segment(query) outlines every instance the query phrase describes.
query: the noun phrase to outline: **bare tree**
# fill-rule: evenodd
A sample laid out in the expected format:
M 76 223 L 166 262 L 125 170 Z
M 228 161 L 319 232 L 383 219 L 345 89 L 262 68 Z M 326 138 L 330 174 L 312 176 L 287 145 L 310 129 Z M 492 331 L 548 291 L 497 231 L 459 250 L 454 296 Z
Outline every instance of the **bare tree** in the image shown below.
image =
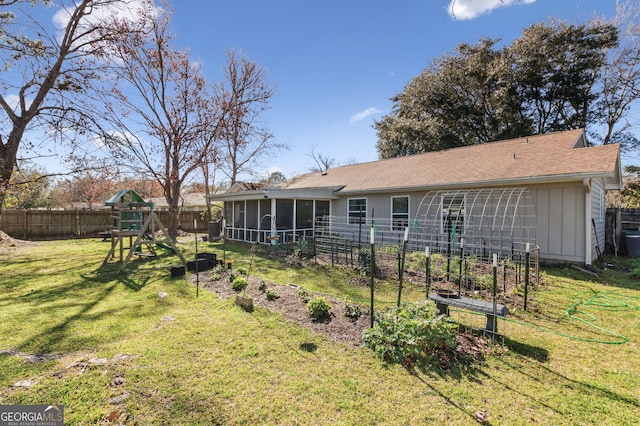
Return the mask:
M 318 172 L 323 173 L 332 168 L 336 163 L 336 159 L 326 156 L 319 152 L 315 150 L 316 146 L 314 145 L 311 149 L 310 153 L 306 155 L 310 157 L 315 161 L 315 166 L 313 166 L 308 170 L 311 172 Z
M 287 148 L 286 144 L 274 142 L 274 135 L 263 125 L 258 121 L 259 115 L 269 108 L 269 102 L 273 94 L 273 89 L 267 84 L 267 73 L 263 68 L 232 50 L 228 50 L 226 66 L 224 70 L 225 81 L 216 87 L 216 94 L 227 114 L 221 133 L 222 144 L 220 155 L 225 160 L 220 162 L 221 171 L 230 179 L 231 184 L 235 183 L 239 174 L 243 172 L 251 172 L 267 155 Z
M 310 153 L 306 154 L 314 160 L 315 166 L 310 167 L 309 170 L 310 172 L 314 173 L 318 172 L 323 173 L 334 167 L 355 164 L 356 162 L 355 158 L 350 158 L 342 163 L 337 163 L 336 159 L 332 157 L 327 156 L 319 152 L 316 152 L 316 146 L 314 145 L 311 149 Z
M 166 6 L 161 10 L 148 10 L 144 19 L 150 30 L 144 34 L 134 33 L 125 28 L 120 32 L 126 36 L 114 39 L 109 52 L 118 85 L 109 91 L 100 90 L 106 97 L 99 103 L 107 105 L 104 115 L 107 123 L 112 129 L 105 138 L 106 145 L 121 164 L 151 177 L 161 185 L 169 208 L 168 232 L 173 237 L 177 236 L 181 189 L 190 175 L 202 166 L 216 137 L 202 137 L 205 132 L 215 135 L 222 111 L 209 92 L 198 63 L 193 61 L 186 50 L 176 50 L 172 45 L 172 36 L 169 30 L 171 11 Z
M 92 121 L 81 109 L 74 108 L 74 98 L 84 95 L 88 82 L 101 75 L 102 64 L 95 61 L 95 54 L 100 52 L 103 41 L 112 38 L 115 32 L 104 25 L 102 18 L 115 8 L 127 6 L 129 0 L 95 0 L 69 1 L 63 0 L 57 16 L 62 24 L 59 34 L 51 34 L 43 24 L 30 16 L 23 8 L 25 2 L 16 1 L 4 2 L 0 19 L 0 60 L 5 70 L 0 76 L 0 182 L 0 206 L 3 201 L 12 175 L 17 165 L 17 156 L 27 130 L 40 125 L 58 124 L 58 128 L 78 128 L 86 121 Z M 36 5 L 37 0 L 28 2 Z
M 630 132 L 632 125 L 626 118 L 628 112 L 632 105 L 637 102 L 640 96 L 640 7 L 636 1 L 618 1 L 616 5 L 616 14 L 609 22 L 604 18 L 600 18 L 595 22 L 607 22 L 617 28 L 619 32 L 619 44 L 608 52 L 606 64 L 603 68 L 600 84 L 600 96 L 597 103 L 598 120 L 605 124 L 605 130 L 602 140 L 602 144 L 621 143 L 624 148 L 630 148 L 630 145 L 637 145 L 638 141 Z

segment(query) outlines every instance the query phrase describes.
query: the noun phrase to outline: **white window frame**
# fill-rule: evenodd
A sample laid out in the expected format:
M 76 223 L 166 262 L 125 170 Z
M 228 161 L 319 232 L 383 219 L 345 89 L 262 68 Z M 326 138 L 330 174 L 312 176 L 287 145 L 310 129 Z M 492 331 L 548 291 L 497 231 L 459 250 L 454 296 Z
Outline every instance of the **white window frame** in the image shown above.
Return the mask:
M 358 200 L 364 200 L 364 207 L 362 219 L 362 224 L 367 224 L 367 215 L 368 199 L 365 197 L 359 197 L 355 198 L 347 198 L 347 216 L 348 220 L 347 220 L 349 224 L 359 224 L 357 215 L 352 222 L 352 219 L 351 213 L 355 213 L 359 216 L 360 210 L 353 210 L 355 211 L 350 210 L 351 201 Z
M 409 227 L 410 221 L 410 196 L 406 195 L 400 195 L 396 196 L 392 196 L 390 200 L 390 214 L 391 218 L 390 223 L 390 227 L 392 231 L 404 231 L 405 227 Z M 397 213 L 398 216 L 402 216 L 406 216 L 406 222 L 407 223 L 400 226 L 396 226 L 396 213 L 394 213 L 394 199 L 406 199 L 407 210 L 406 213 Z M 402 217 L 401 219 L 405 219 L 404 217 Z

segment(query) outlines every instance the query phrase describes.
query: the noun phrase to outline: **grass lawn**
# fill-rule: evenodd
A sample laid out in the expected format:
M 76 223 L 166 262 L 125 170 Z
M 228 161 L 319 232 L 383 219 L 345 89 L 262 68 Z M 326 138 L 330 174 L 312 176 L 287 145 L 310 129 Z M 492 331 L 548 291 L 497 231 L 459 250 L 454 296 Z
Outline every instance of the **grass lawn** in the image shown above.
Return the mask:
M 66 424 L 286 424 L 472 424 L 485 417 L 488 424 L 620 425 L 640 423 L 640 284 L 623 270 L 623 259 L 610 259 L 618 267 L 595 278 L 569 268 L 544 270 L 546 285 L 531 294 L 530 311 L 516 311 L 498 325 L 506 343 L 476 364 L 443 372 L 420 372 L 414 376 L 398 365 L 385 365 L 368 350 L 335 343 L 262 308 L 250 313 L 202 289 L 196 299 L 195 288 L 183 278 L 171 279 L 167 266 L 178 259 L 169 255 L 157 260 L 131 263 L 126 274 L 117 276 L 118 265 L 101 265 L 109 245 L 94 239 L 35 243 L 0 256 L 0 404 L 64 404 Z M 282 284 L 293 282 L 313 291 L 349 296 L 353 300 L 368 300 L 368 288 L 348 284 L 349 273 L 328 267 L 289 269 L 274 260 L 252 257 L 248 247 L 227 244 L 226 256 L 235 260 L 234 267 L 251 265 L 251 273 Z M 482 327 L 486 318 L 455 310 L 451 316 L 462 324 Z M 380 285 L 377 303 L 393 303 L 397 294 L 393 285 Z M 403 289 L 403 300 L 420 300 L 422 288 Z M 221 255 L 221 243 L 199 245 Z M 187 257 L 194 255 L 194 245 L 181 245 Z M 30 386 L 14 386 L 30 379 Z

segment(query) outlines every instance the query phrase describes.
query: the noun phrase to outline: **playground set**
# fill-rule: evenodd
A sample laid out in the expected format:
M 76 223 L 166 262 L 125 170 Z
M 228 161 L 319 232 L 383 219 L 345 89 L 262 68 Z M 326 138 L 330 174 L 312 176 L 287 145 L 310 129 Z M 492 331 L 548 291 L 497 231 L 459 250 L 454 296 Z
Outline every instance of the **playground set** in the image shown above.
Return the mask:
M 134 255 L 141 257 L 157 257 L 155 247 L 159 247 L 173 251 L 180 259 L 183 265 L 187 264 L 186 260 L 182 254 L 177 248 L 175 242 L 170 236 L 154 209 L 153 203 L 144 201 L 134 190 L 122 190 L 106 201 L 105 205 L 110 206 L 112 210 L 112 227 L 110 231 L 111 247 L 103 262 L 105 264 L 116 259 L 116 250 L 119 250 L 119 260 L 121 264 L 118 274 L 122 273 Z M 159 231 L 165 239 L 160 240 L 156 239 L 156 235 Z M 123 254 L 128 250 L 125 258 Z M 145 246 L 147 251 L 142 251 Z

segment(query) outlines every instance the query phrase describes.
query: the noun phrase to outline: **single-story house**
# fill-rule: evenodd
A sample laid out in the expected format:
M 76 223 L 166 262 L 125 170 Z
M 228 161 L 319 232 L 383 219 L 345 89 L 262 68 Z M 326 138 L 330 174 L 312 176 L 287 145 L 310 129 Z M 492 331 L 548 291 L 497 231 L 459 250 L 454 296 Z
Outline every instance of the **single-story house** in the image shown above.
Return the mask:
M 180 201 L 180 207 L 182 211 L 202 211 L 206 209 L 206 194 L 203 192 L 195 192 L 191 193 L 185 193 L 181 194 Z M 165 197 L 157 197 L 149 199 L 154 205 L 155 210 L 168 210 L 168 204 Z
M 523 250 L 527 247 L 539 247 L 541 260 L 591 263 L 597 256 L 597 245 L 603 250 L 605 241 L 605 197 L 607 190 L 621 190 L 621 165 L 618 145 L 589 146 L 583 129 L 577 129 L 377 161 L 338 167 L 326 171 L 295 176 L 279 186 L 254 188 L 246 185 L 235 185 L 226 193 L 213 195 L 211 200 L 224 202 L 224 234 L 227 239 L 269 244 L 276 240 L 287 242 L 329 231 L 362 242 L 369 242 L 369 231 L 393 243 L 408 237 L 413 249 L 424 249 L 423 245 L 464 244 L 471 249 Z

